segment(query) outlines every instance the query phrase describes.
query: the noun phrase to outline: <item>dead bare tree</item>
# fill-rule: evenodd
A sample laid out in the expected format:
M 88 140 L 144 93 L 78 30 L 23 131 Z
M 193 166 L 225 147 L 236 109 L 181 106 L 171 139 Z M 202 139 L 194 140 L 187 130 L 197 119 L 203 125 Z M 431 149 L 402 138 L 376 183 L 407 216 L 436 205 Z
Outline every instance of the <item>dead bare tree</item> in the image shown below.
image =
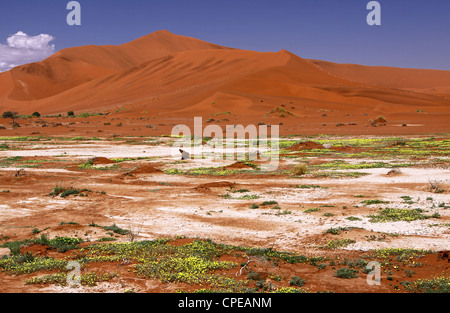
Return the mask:
M 242 271 L 252 262 L 256 262 L 258 260 L 255 258 L 251 258 L 248 256 L 247 255 L 248 260 L 240 269 L 237 273 L 236 271 L 236 276 L 240 276 L 242 275 Z
M 143 224 L 142 220 L 138 225 L 137 227 L 130 226 L 128 229 L 127 235 L 129 242 L 134 242 L 140 234 L 142 229 Z

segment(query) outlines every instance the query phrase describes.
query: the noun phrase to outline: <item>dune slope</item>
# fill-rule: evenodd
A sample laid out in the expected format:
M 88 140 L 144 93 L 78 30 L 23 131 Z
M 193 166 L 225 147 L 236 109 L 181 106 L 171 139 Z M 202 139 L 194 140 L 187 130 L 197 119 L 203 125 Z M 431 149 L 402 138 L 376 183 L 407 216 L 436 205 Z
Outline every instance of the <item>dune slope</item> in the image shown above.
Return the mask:
M 403 115 L 416 121 L 420 118 L 436 125 L 434 118 L 442 121 L 449 116 L 450 100 L 450 71 L 419 70 L 339 64 L 315 60 L 307 60 L 284 50 L 277 52 L 255 52 L 224 47 L 196 39 L 173 34 L 167 31 L 159 31 L 119 46 L 88 46 L 65 49 L 43 61 L 17 67 L 8 72 L 0 74 L 0 110 L 15 110 L 22 114 L 30 114 L 35 111 L 47 114 L 64 113 L 70 110 L 80 112 L 98 112 L 124 108 L 130 117 L 137 117 L 143 111 L 172 118 L 185 118 L 200 115 L 204 116 L 232 110 L 236 117 L 253 124 L 263 117 L 291 117 L 336 115 L 340 116 L 358 113 L 367 121 L 366 115 L 389 114 L 401 120 Z M 427 115 L 420 116 L 412 115 L 419 109 L 427 111 Z M 293 127 L 304 124 L 297 121 L 292 123 Z M 286 108 L 293 112 L 284 112 Z

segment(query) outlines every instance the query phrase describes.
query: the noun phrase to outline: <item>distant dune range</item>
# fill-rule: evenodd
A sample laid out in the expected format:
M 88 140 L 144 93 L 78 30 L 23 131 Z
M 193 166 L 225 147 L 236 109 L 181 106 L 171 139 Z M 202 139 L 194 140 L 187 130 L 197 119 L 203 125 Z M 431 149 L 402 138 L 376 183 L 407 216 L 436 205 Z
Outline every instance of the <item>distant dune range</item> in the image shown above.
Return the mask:
M 419 132 L 448 132 L 450 113 L 450 71 L 393 68 L 331 63 L 324 61 L 303 59 L 285 50 L 277 52 L 258 52 L 228 48 L 192 38 L 176 35 L 166 31 L 159 31 L 119 46 L 87 46 L 64 49 L 43 61 L 16 67 L 9 71 L 0 74 L 0 111 L 13 110 L 23 114 L 30 114 L 37 111 L 43 114 L 65 114 L 69 111 L 84 112 L 114 112 L 119 109 L 126 109 L 119 113 L 127 117 L 158 116 L 159 121 L 180 121 L 197 116 L 225 118 L 217 113 L 229 112 L 227 119 L 235 123 L 284 123 L 286 131 L 298 134 L 307 129 L 317 129 L 316 133 L 329 133 L 336 128 L 336 123 L 358 125 L 353 128 L 347 127 L 349 132 L 367 133 L 368 120 L 383 115 L 390 123 L 405 123 L 425 125 Z M 266 114 L 278 107 L 277 114 Z

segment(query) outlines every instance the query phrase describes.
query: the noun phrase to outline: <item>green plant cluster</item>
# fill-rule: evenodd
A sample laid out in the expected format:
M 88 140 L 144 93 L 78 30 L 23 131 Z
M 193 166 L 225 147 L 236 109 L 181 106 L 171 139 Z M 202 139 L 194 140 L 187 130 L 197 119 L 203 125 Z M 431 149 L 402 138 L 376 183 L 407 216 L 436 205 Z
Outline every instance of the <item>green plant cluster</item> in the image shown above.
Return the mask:
M 4 271 L 10 274 L 16 275 L 29 274 L 44 270 L 48 271 L 53 270 L 65 270 L 67 263 L 67 261 L 50 258 L 32 256 L 31 254 L 17 254 L 4 258 L 0 259 L 0 268 Z
M 79 189 L 72 187 L 68 187 L 70 188 L 59 186 L 55 186 L 49 194 L 49 196 L 56 197 L 56 196 L 60 196 L 61 198 L 65 198 L 71 196 L 71 195 L 80 196 L 87 196 L 87 194 L 83 194 L 83 192 L 91 192 L 91 190 L 87 189 Z
M 418 279 L 412 282 L 408 282 L 407 284 L 404 284 L 406 290 L 411 292 L 420 293 L 450 293 L 450 276 L 447 274 L 442 274 L 441 276 L 437 276 L 424 279 Z
M 400 221 L 407 221 L 409 222 L 417 220 L 423 220 L 431 218 L 437 218 L 440 216 L 436 214 L 431 216 L 423 214 L 424 210 L 420 209 L 404 209 L 388 208 L 384 208 L 376 215 L 369 215 L 370 220 L 369 221 L 373 223 L 393 222 Z
M 97 283 L 102 282 L 108 281 L 118 276 L 117 273 L 104 273 L 90 272 L 88 273 L 82 273 L 80 276 L 80 284 L 83 285 L 92 287 L 97 285 Z M 33 278 L 25 280 L 25 284 L 31 285 L 32 284 L 55 284 L 65 286 L 67 285 L 67 273 L 58 273 L 56 274 L 51 274 Z
M 27 245 L 43 245 L 47 246 L 51 249 L 60 252 L 65 252 L 69 250 L 79 248 L 79 244 L 83 242 L 82 238 L 62 237 L 56 237 L 50 240 L 45 234 L 41 234 L 40 238 L 32 239 L 28 239 L 23 241 L 19 241 L 7 242 L 0 246 L 5 247 L 10 249 L 12 255 L 19 255 L 21 247 Z
M 328 250 L 342 248 L 347 246 L 356 242 L 357 241 L 350 239 L 346 238 L 344 239 L 340 239 L 332 240 L 328 241 L 325 245 L 321 246 L 322 249 L 324 249 Z

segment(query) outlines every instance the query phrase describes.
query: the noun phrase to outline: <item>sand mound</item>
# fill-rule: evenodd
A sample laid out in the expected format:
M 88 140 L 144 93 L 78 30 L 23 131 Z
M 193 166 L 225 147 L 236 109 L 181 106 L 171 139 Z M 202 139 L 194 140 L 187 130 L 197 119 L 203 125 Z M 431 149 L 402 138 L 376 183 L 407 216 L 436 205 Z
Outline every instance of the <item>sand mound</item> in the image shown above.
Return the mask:
M 290 150 L 296 150 L 294 151 L 313 149 L 324 149 L 324 146 L 321 144 L 315 142 L 309 141 L 307 142 L 303 142 L 292 146 L 287 149 Z
M 96 165 L 101 164 L 111 164 L 116 163 L 116 162 L 107 158 L 103 157 L 96 157 L 92 159 L 91 160 L 92 164 Z
M 242 162 L 238 162 L 234 163 L 230 165 L 225 167 L 227 169 L 251 169 L 252 167 Z
M 236 185 L 237 184 L 226 181 L 223 181 L 219 182 L 213 182 L 209 183 L 201 184 L 193 188 L 197 191 L 203 192 L 207 192 L 211 191 L 211 188 L 232 188 L 236 186 Z
M 159 173 L 163 173 L 163 171 L 154 167 L 155 166 L 147 165 L 142 165 L 128 172 L 128 174 L 148 174 Z

